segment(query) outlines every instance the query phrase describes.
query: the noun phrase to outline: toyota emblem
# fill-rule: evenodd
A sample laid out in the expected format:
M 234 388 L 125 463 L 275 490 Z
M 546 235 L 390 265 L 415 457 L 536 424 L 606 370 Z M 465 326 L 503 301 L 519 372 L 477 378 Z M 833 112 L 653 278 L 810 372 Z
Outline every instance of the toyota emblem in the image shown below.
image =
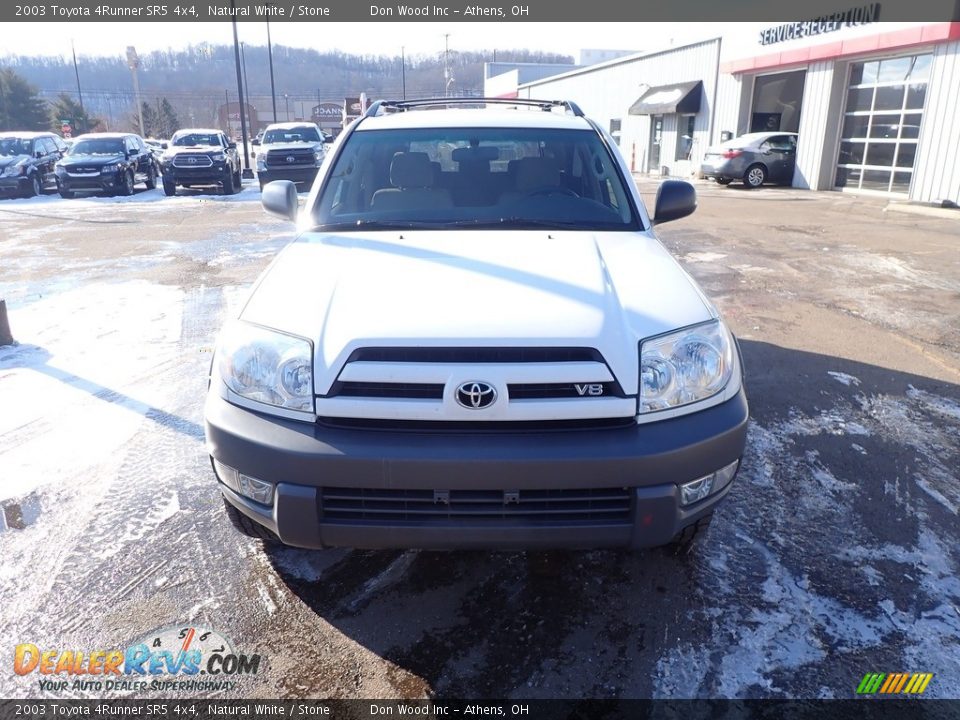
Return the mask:
M 285 160 L 286 160 L 287 163 L 291 163 L 295 162 L 296 158 L 293 156 L 286 156 Z
M 483 409 L 489 407 L 496 401 L 497 395 L 495 388 L 489 383 L 481 381 L 469 381 L 461 384 L 457 387 L 455 395 L 458 403 L 463 407 L 469 409 Z

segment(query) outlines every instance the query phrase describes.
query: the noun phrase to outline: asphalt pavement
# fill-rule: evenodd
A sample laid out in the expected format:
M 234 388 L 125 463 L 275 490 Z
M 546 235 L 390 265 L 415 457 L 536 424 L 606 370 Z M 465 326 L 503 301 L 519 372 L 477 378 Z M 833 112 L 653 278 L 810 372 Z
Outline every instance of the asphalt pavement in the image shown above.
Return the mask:
M 14 645 L 83 650 L 121 648 L 170 628 L 213 629 L 241 653 L 261 655 L 258 673 L 228 676 L 229 687 L 203 694 L 218 697 L 514 698 L 755 697 L 849 698 L 867 672 L 932 672 L 925 696 L 960 698 L 960 219 L 887 212 L 885 200 L 775 188 L 751 191 L 699 183 L 700 208 L 692 217 L 662 226 L 661 238 L 722 310 L 742 345 L 752 418 L 743 469 L 705 537 L 683 551 L 522 553 L 309 551 L 266 547 L 234 531 L 223 510 L 204 447 L 201 413 L 211 352 L 217 330 L 273 255 L 291 239 L 289 226 L 262 213 L 253 184 L 233 198 L 193 190 L 170 200 L 153 190 L 122 199 L 0 201 L 0 298 L 6 298 L 16 347 L 0 347 L 0 665 L 10 669 Z M 130 696 L 131 691 L 41 690 L 41 675 L 2 672 L 0 697 L 69 697 Z M 657 185 L 644 179 L 640 188 L 651 204 Z

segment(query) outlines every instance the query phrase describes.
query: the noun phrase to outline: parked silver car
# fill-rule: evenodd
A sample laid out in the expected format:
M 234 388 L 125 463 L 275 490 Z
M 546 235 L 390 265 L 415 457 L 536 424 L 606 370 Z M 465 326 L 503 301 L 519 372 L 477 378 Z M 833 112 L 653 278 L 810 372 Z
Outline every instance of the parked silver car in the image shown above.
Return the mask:
M 706 178 L 714 178 L 720 184 L 725 185 L 735 181 L 742 181 L 746 187 L 756 188 L 768 182 L 788 185 L 792 183 L 795 166 L 797 139 L 797 133 L 773 132 L 746 134 L 708 149 L 701 165 L 701 173 Z

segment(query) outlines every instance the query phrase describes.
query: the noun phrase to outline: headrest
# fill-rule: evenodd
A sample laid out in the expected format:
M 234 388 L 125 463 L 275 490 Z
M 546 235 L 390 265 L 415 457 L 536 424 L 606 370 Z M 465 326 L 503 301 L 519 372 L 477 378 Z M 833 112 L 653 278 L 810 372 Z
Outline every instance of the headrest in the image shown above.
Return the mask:
M 433 170 L 427 153 L 419 152 L 399 152 L 394 155 L 390 169 L 390 181 L 393 186 L 399 188 L 427 188 L 433 186 Z
M 559 164 L 555 159 L 546 157 L 528 157 L 517 160 L 517 173 L 516 186 L 517 190 L 522 192 L 545 186 L 551 187 L 560 185 L 561 175 Z

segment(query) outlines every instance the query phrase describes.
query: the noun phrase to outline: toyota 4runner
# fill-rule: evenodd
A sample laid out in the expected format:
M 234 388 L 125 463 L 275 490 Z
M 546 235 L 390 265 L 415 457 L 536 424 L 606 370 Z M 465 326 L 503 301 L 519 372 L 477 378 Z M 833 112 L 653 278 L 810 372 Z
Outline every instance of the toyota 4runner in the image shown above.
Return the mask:
M 748 413 L 737 343 L 715 307 L 658 240 L 652 227 L 690 214 L 697 204 L 693 187 L 677 180 L 662 183 L 651 219 L 614 140 L 572 102 L 445 100 L 376 103 L 338 138 L 301 210 L 293 183 L 278 180 L 263 188 L 265 209 L 297 223 L 299 235 L 260 277 L 242 311 L 222 330 L 212 364 L 205 414 L 206 437 L 214 471 L 233 523 L 246 532 L 306 548 L 542 548 L 647 547 L 692 539 L 730 489 L 744 451 Z
M 241 163 L 236 143 L 228 139 L 222 131 L 214 129 L 183 129 L 174 134 L 161 158 L 162 180 L 164 192 L 167 196 L 175 195 L 177 186 L 187 187 L 212 185 L 219 186 L 225 196 L 240 192 L 242 188 Z

